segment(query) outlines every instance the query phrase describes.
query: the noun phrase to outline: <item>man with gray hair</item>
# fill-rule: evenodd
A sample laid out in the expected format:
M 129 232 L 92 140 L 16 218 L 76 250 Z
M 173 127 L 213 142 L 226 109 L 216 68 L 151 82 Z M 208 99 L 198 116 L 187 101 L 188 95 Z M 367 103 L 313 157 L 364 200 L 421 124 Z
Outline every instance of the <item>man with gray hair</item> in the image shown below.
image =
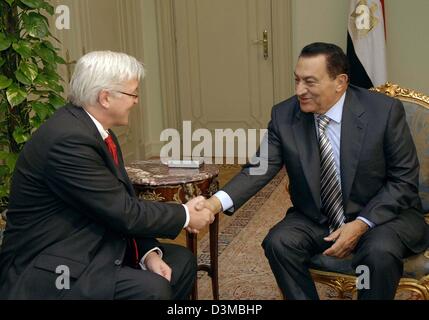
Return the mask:
M 268 169 L 266 175 L 252 175 L 250 163 L 218 192 L 202 204 L 216 212 L 233 213 L 273 178 L 282 168 L 286 168 L 289 180 L 288 190 L 292 204 L 284 218 L 271 228 L 262 244 L 264 251 L 279 287 L 286 299 L 320 299 L 315 284 L 309 270 L 313 257 L 320 254 L 318 265 L 330 266 L 337 259 L 351 258 L 350 267 L 357 271 L 364 265 L 369 271 L 369 285 L 357 289 L 358 299 L 367 300 L 393 299 L 403 271 L 403 258 L 422 252 L 429 246 L 429 229 L 425 222 L 418 190 L 419 165 L 415 146 L 407 124 L 403 104 L 398 100 L 349 84 L 349 68 L 346 55 L 340 47 L 332 43 L 314 42 L 302 48 L 295 69 L 295 95 L 273 107 L 266 141 Z
M 36 131 L 19 156 L 12 181 L 8 217 L 0 259 L 0 299 L 183 299 L 188 298 L 196 276 L 196 259 L 189 250 L 177 245 L 159 243 L 154 237 L 174 239 L 184 227 L 198 231 L 213 221 L 214 215 L 208 210 L 197 211 L 194 206 L 202 197 L 192 200 L 185 205 L 144 201 L 138 199 L 126 174 L 118 140 L 110 128 L 128 124 L 129 113 L 138 100 L 138 85 L 144 74 L 143 65 L 134 58 L 126 54 L 107 51 L 86 53 L 77 63 L 70 85 L 69 104 L 60 109 Z

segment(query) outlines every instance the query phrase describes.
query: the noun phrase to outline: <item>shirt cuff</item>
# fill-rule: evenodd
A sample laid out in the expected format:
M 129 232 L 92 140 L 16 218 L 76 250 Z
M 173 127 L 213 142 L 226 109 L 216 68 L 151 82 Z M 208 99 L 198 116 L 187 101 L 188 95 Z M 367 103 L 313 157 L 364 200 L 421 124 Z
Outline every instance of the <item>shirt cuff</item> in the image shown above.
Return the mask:
M 367 219 L 361 216 L 358 216 L 357 219 L 362 220 L 364 222 L 371 228 L 375 227 L 375 224 Z
M 147 252 L 142 258 L 139 263 L 140 266 L 142 270 L 147 270 L 147 268 L 144 262 L 148 254 L 154 251 L 157 251 L 157 253 L 161 258 L 163 257 L 163 253 L 161 249 L 159 247 L 155 247 Z
M 234 205 L 232 200 L 230 196 L 224 191 L 221 190 L 217 192 L 213 195 L 216 196 L 218 198 L 221 203 L 222 207 L 222 211 L 234 211 Z
M 185 209 L 186 215 L 186 220 L 183 228 L 186 228 L 188 226 L 190 219 L 190 215 L 188 207 L 186 205 L 182 204 Z

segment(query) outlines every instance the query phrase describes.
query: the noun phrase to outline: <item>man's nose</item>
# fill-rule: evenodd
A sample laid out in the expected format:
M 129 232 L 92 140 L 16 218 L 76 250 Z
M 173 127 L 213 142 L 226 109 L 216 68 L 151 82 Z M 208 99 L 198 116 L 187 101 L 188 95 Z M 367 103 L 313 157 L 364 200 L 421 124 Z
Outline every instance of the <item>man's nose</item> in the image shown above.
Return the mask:
M 296 95 L 300 96 L 306 93 L 307 91 L 307 90 L 306 86 L 301 83 L 302 82 L 297 82 L 295 85 L 295 89 Z

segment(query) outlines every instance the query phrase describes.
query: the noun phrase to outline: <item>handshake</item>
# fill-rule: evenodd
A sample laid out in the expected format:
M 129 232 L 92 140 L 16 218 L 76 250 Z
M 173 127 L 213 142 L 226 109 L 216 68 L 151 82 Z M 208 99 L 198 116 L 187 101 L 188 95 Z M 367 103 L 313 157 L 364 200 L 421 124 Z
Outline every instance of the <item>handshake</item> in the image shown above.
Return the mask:
M 209 199 L 205 199 L 202 195 L 192 199 L 185 204 L 189 211 L 190 218 L 188 226 L 186 228 L 187 231 L 191 233 L 199 233 L 200 230 L 213 222 L 215 218 L 215 215 L 222 211 L 222 207 L 221 203 L 217 197 L 213 196 Z

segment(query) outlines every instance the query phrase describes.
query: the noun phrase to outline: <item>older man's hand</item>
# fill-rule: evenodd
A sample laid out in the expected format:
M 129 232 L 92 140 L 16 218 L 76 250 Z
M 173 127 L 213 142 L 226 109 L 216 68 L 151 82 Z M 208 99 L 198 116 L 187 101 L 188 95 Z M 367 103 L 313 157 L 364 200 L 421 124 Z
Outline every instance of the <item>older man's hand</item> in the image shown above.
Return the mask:
M 201 210 L 205 208 L 210 210 L 213 214 L 216 214 L 222 211 L 222 205 L 220 201 L 216 196 L 209 197 L 211 198 L 198 202 L 197 205 L 196 204 L 198 210 Z
M 347 257 L 353 250 L 357 244 L 362 235 L 368 230 L 369 226 L 361 220 L 357 219 L 353 221 L 345 224 L 335 231 L 323 240 L 333 242 L 332 246 L 323 252 L 323 254 L 334 257 L 343 258 Z
M 189 202 L 187 203 L 192 204 L 193 204 L 195 210 L 200 212 L 203 214 L 208 211 L 210 213 L 212 220 L 209 222 L 211 223 L 214 221 L 215 215 L 221 211 L 222 211 L 222 206 L 220 202 L 217 197 L 213 196 L 211 198 L 207 199 L 203 197 L 198 197 L 193 199 Z M 193 227 L 190 223 L 186 229 L 188 232 L 193 233 L 198 233 L 200 229 Z

